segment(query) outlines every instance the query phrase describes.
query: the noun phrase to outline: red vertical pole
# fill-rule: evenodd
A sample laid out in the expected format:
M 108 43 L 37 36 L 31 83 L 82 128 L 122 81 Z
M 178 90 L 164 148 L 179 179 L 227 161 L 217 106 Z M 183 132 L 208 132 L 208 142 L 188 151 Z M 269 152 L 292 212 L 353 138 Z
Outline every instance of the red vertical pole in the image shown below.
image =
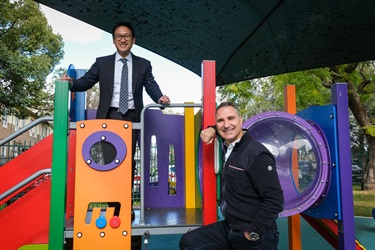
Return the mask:
M 202 204 L 203 226 L 217 221 L 216 176 L 214 172 L 214 143 L 210 144 L 203 144 L 202 149 L 202 174 L 203 182 L 202 189 Z M 216 96 L 216 61 L 205 61 L 202 62 L 202 74 L 203 102 L 202 129 L 208 128 L 207 126 L 215 124 Z

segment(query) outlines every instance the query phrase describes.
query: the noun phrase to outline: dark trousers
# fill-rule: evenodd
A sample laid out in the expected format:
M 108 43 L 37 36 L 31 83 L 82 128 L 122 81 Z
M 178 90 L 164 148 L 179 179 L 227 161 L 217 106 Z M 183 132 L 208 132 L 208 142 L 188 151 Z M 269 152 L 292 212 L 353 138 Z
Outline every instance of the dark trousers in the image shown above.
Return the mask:
M 124 115 L 119 112 L 114 108 L 110 108 L 108 113 L 106 119 L 121 120 L 129 121 L 134 123 L 137 119 L 135 110 L 128 110 Z M 132 131 L 132 170 L 131 187 L 133 187 L 134 181 L 134 179 L 133 181 L 136 166 L 136 162 L 134 158 L 135 153 L 136 149 L 136 143 L 138 139 L 138 137 L 139 131 L 134 129 Z
M 279 238 L 279 234 L 276 227 L 265 232 L 258 241 L 250 241 L 245 238 L 243 231 L 237 231 L 232 229 L 226 220 L 224 220 L 190 231 L 182 236 L 179 244 L 180 250 L 213 250 L 211 249 L 220 250 L 256 250 L 277 250 Z
M 118 110 L 114 108 L 110 108 L 107 117 L 107 119 L 119 120 L 123 120 L 133 122 L 137 121 L 136 120 L 136 115 L 135 110 L 128 110 L 124 115 L 117 111 Z M 132 180 L 134 176 L 135 166 L 136 168 L 136 163 L 134 159 L 134 157 L 136 149 L 136 143 L 138 139 L 138 137 L 139 131 L 133 129 L 132 132 Z

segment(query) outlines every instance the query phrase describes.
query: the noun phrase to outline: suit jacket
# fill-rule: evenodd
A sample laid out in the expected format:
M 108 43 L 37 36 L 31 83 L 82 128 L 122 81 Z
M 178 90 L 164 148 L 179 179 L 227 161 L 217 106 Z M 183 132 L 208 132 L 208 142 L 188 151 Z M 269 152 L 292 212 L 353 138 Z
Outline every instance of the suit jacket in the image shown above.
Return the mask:
M 114 80 L 115 54 L 111 55 L 97 58 L 95 62 L 87 72 L 81 78 L 74 80 L 70 90 L 74 92 L 80 92 L 85 91 L 93 87 L 97 83 L 99 82 L 100 94 L 99 104 L 96 117 L 98 119 L 106 119 L 109 110 L 113 92 Z M 137 120 L 131 122 L 139 122 L 141 112 L 144 106 L 143 101 L 143 87 L 154 102 L 157 103 L 158 101 L 163 95 L 158 85 L 154 79 L 152 72 L 152 69 L 150 61 L 132 54 L 133 71 L 132 74 L 132 87 Z

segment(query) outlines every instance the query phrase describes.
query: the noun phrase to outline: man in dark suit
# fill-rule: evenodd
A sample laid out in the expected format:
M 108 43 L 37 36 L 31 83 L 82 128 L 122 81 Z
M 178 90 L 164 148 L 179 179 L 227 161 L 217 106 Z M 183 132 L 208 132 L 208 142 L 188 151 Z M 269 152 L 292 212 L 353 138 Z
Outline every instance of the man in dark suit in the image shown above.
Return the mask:
M 95 62 L 87 72 L 80 78 L 76 80 L 71 78 L 66 74 L 61 77 L 61 80 L 67 80 L 70 84 L 70 90 L 74 92 L 86 91 L 99 82 L 100 90 L 100 98 L 96 118 L 99 119 L 110 119 L 125 120 L 133 122 L 139 122 L 141 112 L 144 106 L 143 101 L 143 87 L 154 102 L 167 105 L 170 104 L 169 96 L 163 95 L 153 76 L 151 64 L 148 60 L 137 56 L 131 53 L 131 49 L 135 41 L 135 33 L 131 24 L 127 22 L 118 22 L 113 26 L 112 31 L 113 42 L 117 51 L 115 54 L 97 58 Z M 138 131 L 134 130 L 132 131 L 133 140 L 132 146 L 133 152 L 133 175 L 134 177 L 135 164 L 134 155 L 136 147 L 136 142 L 138 138 Z M 134 219 L 134 212 L 132 209 L 132 219 Z M 126 107 L 122 110 L 123 102 Z

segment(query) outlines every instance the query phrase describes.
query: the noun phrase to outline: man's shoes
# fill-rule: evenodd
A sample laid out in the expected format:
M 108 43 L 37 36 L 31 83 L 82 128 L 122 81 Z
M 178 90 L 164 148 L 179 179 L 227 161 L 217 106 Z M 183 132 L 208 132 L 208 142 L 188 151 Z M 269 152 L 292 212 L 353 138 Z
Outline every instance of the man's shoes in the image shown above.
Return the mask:
M 135 218 L 135 213 L 133 208 L 131 211 L 131 220 L 133 221 Z

